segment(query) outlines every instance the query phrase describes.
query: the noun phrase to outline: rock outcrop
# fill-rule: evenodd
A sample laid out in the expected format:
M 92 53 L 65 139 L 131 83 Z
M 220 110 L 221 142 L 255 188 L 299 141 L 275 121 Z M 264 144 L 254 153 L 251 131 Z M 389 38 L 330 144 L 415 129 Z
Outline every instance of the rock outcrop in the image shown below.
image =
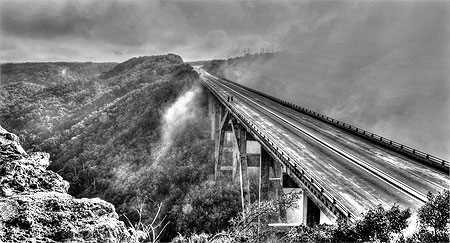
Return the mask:
M 56 173 L 46 169 L 49 164 L 49 154 L 41 152 L 27 154 L 19 143 L 17 136 L 7 131 L 0 126 L 0 242 L 68 242 L 134 242 L 133 237 L 122 222 L 118 220 L 118 216 L 113 205 L 100 199 L 77 199 L 68 194 L 69 183 Z

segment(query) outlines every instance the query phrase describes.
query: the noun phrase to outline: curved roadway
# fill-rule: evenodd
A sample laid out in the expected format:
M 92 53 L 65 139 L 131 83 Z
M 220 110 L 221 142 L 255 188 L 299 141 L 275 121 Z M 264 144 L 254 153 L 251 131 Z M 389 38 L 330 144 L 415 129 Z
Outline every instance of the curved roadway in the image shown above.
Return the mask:
M 426 200 L 426 195 L 429 191 L 434 193 L 448 188 L 450 180 L 445 173 L 382 147 L 304 114 L 289 108 L 225 80 L 215 77 L 202 69 L 196 68 L 203 82 L 213 89 L 226 101 L 228 96 L 233 96 L 233 101 L 229 103 L 237 112 L 253 122 L 272 143 L 296 162 L 295 166 L 308 172 L 325 190 L 336 198 L 350 212 L 356 216 L 377 205 L 389 206 L 396 203 L 403 207 L 415 209 L 421 206 Z

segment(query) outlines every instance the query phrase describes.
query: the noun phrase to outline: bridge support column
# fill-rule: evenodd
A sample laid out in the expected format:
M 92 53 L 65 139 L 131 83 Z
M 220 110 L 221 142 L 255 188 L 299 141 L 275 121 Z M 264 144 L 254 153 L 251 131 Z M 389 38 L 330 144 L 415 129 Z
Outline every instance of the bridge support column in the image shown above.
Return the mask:
M 330 218 L 329 213 L 324 206 L 317 203 L 313 200 L 314 195 L 308 192 L 308 188 L 301 186 L 302 185 L 287 169 L 287 173 L 283 174 L 283 189 L 286 193 L 291 192 L 296 192 L 300 194 L 300 198 L 296 203 L 296 208 L 287 209 L 286 216 L 286 222 L 292 224 L 301 224 L 311 226 L 324 223 L 329 224 L 334 224 L 335 220 L 334 218 Z
M 261 148 L 261 177 L 260 181 L 261 187 L 261 200 L 277 200 L 281 196 L 282 190 L 282 180 L 281 165 L 273 159 L 270 155 L 265 149 Z
M 217 117 L 221 114 L 218 111 L 218 107 L 219 105 L 215 97 L 210 93 L 208 93 L 208 109 L 210 121 L 211 131 L 211 140 L 215 140 L 218 129 L 218 125 L 220 120 L 220 117 Z
M 240 183 L 242 207 L 245 208 L 250 202 L 250 190 L 247 157 L 247 132 L 243 126 L 238 123 L 224 107 L 214 100 L 210 100 L 209 103 L 212 129 L 211 130 L 211 136 L 214 137 L 215 145 L 214 154 L 215 168 L 215 172 L 214 176 L 215 180 L 228 180 L 232 183 Z
M 278 200 L 282 195 L 282 180 L 281 165 L 271 157 L 271 155 L 261 146 L 261 156 L 260 160 L 261 162 L 260 166 L 261 170 L 260 177 L 260 201 L 271 200 Z M 279 212 L 279 213 L 276 217 L 272 219 L 274 223 L 283 221 L 285 217 L 285 211 L 281 206 Z
M 270 199 L 269 195 L 271 183 L 270 178 L 270 170 L 274 162 L 272 158 L 270 156 L 266 151 L 265 149 L 261 148 L 260 167 L 260 180 L 259 184 L 260 189 L 260 193 L 259 197 L 261 201 L 268 200 Z
M 241 199 L 243 208 L 247 207 L 248 204 L 250 204 L 250 188 L 248 174 L 247 151 L 247 132 L 244 127 L 238 124 L 235 125 L 237 126 L 233 126 L 237 140 L 237 143 L 239 151 L 239 159 L 238 163 L 239 171 L 239 177 L 241 192 Z
M 215 147 L 214 154 L 215 170 L 214 168 L 215 173 L 214 177 L 216 181 L 219 177 L 220 171 L 221 161 L 220 161 L 223 155 L 223 147 L 225 136 L 225 132 L 224 130 L 219 128 L 217 134 L 216 132 Z
M 209 107 L 210 111 L 209 113 L 211 121 L 211 138 L 213 138 L 215 142 L 214 152 L 214 156 L 213 160 L 215 164 L 214 173 L 214 179 L 217 180 L 221 178 L 226 174 L 230 174 L 233 169 L 230 153 L 234 149 L 229 147 L 233 141 L 229 141 L 231 136 L 227 135 L 231 133 L 229 121 L 230 122 L 231 116 L 227 110 L 218 102 L 212 94 L 210 94 L 208 100 L 209 98 Z

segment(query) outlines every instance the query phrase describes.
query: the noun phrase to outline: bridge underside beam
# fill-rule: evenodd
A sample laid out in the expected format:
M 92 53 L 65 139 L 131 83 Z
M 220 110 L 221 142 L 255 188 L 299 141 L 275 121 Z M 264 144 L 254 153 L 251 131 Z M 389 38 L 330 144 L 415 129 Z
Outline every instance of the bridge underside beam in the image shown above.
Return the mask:
M 249 169 L 247 149 L 247 141 L 251 140 L 260 141 L 259 165 L 255 165 L 255 152 L 251 152 L 252 164 L 250 168 L 252 172 L 258 171 L 258 192 L 254 192 L 258 197 L 256 200 L 262 201 L 279 199 L 287 188 L 283 188 L 283 170 L 295 181 L 297 191 L 302 193 L 302 201 L 297 203 L 302 209 L 302 214 L 295 223 L 310 224 L 316 223 L 318 217 L 326 216 L 331 221 L 335 221 L 335 216 L 314 194 L 309 192 L 308 186 L 303 184 L 290 170 L 282 165 L 281 157 L 277 157 L 277 152 L 272 151 L 270 146 L 255 134 L 244 124 L 238 121 L 238 117 L 234 117 L 224 105 L 217 101 L 212 94 L 209 100 L 209 104 L 211 120 L 211 137 L 214 137 L 215 143 L 214 159 L 215 163 L 215 174 L 214 176 L 216 180 L 227 180 L 240 185 L 242 208 L 246 208 L 251 203 L 250 178 Z M 274 223 L 293 223 L 287 221 L 292 219 L 292 210 L 280 207 L 279 215 L 273 219 Z M 307 211 L 311 211 L 308 217 Z M 294 212 L 294 218 L 297 213 Z
M 211 131 L 211 137 L 214 137 L 215 145 L 214 153 L 215 169 L 214 176 L 215 180 L 228 180 L 231 182 L 236 182 L 240 184 L 242 207 L 245 208 L 250 202 L 250 185 L 248 175 L 247 152 L 247 139 L 252 137 L 248 134 L 244 127 L 240 125 L 222 105 L 210 94 L 209 103 L 212 130 Z
M 223 159 L 224 146 L 226 130 L 227 121 L 229 116 L 225 115 L 221 120 L 221 121 L 219 125 L 219 129 L 217 133 L 217 138 L 215 141 L 215 160 L 214 158 L 215 164 L 215 177 L 216 181 L 219 178 Z

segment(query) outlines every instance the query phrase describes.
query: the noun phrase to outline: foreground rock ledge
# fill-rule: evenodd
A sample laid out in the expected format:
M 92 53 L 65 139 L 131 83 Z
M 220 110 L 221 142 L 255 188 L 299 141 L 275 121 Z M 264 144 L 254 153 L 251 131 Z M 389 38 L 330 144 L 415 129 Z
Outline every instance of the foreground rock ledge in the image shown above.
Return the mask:
M 21 146 L 16 135 L 8 132 L 0 126 L 0 242 L 114 242 L 131 242 L 135 241 L 122 221 L 118 220 L 118 216 L 113 205 L 100 199 L 77 199 L 68 194 L 69 183 L 56 173 L 46 169 L 50 162 L 48 154 L 40 152 L 31 154 L 27 154 Z

